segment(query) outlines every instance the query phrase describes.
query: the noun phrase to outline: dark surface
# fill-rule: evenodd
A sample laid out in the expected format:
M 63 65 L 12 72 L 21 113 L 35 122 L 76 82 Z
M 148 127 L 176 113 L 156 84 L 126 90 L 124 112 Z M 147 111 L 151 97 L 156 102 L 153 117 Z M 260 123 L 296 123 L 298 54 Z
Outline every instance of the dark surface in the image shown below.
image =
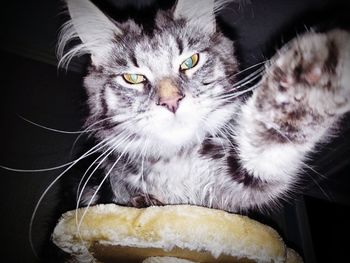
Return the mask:
M 346 244 L 348 244 L 348 238 L 350 234 L 349 222 L 350 206 L 343 205 L 328 201 L 316 199 L 311 197 L 306 197 L 306 205 L 309 213 L 310 227 L 311 233 L 313 237 L 314 249 L 315 247 L 317 262 L 345 262 L 348 255 Z
M 77 134 L 65 134 L 49 131 L 35 126 L 21 119 L 18 115 L 51 128 L 69 131 L 81 130 L 81 107 L 80 102 L 83 95 L 81 84 L 84 60 L 75 60 L 68 73 L 57 70 L 54 50 L 58 31 L 66 16 L 58 15 L 62 10 L 62 2 L 58 0 L 41 0 L 21 1 L 7 1 L 1 10 L 1 29 L 2 39 L 0 43 L 2 72 L 1 76 L 0 115 L 1 124 L 0 135 L 1 147 L 0 165 L 21 169 L 47 168 L 62 164 L 70 160 L 70 151 Z M 277 221 L 265 220 L 277 228 L 287 242 L 303 254 L 307 262 L 340 262 L 341 250 L 346 251 L 346 245 L 342 240 L 343 233 L 350 233 L 346 218 L 350 205 L 350 128 L 349 118 L 345 118 L 339 136 L 331 143 L 321 147 L 310 164 L 316 171 L 307 170 L 305 177 L 305 203 L 300 193 L 274 215 Z M 226 33 L 237 39 L 238 53 L 241 59 L 243 68 L 263 60 L 285 41 L 298 32 L 302 32 L 311 20 L 318 20 L 318 24 L 326 24 L 326 20 L 338 18 L 349 10 L 343 6 L 338 9 L 327 5 L 337 6 L 347 1 L 313 0 L 304 1 L 284 0 L 257 0 L 240 7 L 234 4 L 223 11 L 220 21 Z M 1 202 L 2 250 L 2 258 L 4 262 L 36 262 L 28 241 L 29 221 L 34 208 L 41 194 L 62 170 L 26 173 L 8 171 L 0 168 L 1 184 L 0 198 Z M 48 194 L 39 208 L 33 230 L 33 236 L 36 248 L 40 248 L 54 217 L 58 198 L 58 188 L 54 187 Z M 329 255 L 335 255 L 340 260 L 331 260 Z M 129 1 L 114 1 L 122 4 Z
M 17 114 L 21 115 L 31 120 L 64 130 L 80 130 L 79 116 L 80 78 L 77 74 L 57 74 L 56 67 L 13 55 L 1 53 L 2 59 L 12 71 L 5 74 L 2 78 L 7 84 L 0 98 L 0 104 L 1 110 L 0 115 L 2 126 L 0 131 L 1 149 L 1 164 L 20 169 L 36 169 L 53 167 L 64 163 L 70 160 L 70 152 L 73 141 L 77 135 L 62 134 L 45 130 L 35 126 L 21 119 Z M 8 262 L 33 262 L 28 239 L 29 221 L 35 205 L 39 197 L 44 190 L 58 175 L 62 169 L 48 172 L 35 172 L 31 173 L 13 172 L 0 169 L 2 190 L 0 191 L 1 209 L 1 222 L 3 238 L 6 242 L 4 252 Z M 34 242 L 39 245 L 52 219 L 54 210 L 57 201 L 56 186 L 49 193 L 40 207 L 33 231 Z

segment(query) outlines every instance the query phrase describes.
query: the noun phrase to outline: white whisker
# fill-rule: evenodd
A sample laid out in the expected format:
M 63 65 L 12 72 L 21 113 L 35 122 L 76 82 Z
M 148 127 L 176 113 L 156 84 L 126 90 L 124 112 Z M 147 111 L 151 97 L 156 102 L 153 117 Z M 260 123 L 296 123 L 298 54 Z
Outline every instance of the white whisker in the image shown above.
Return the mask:
M 98 144 L 93 147 L 71 163 L 71 165 L 61 173 L 47 186 L 45 190 L 41 195 L 36 204 L 31 217 L 29 227 L 29 242 L 32 250 L 35 255 L 37 256 L 32 237 L 32 230 L 36 214 L 38 209 L 44 198 L 47 194 L 48 192 L 64 174 L 69 170 L 77 163 L 81 160 L 87 157 L 88 155 L 93 153 L 99 150 L 98 146 L 99 147 L 102 144 L 108 139 L 102 141 Z M 101 148 L 105 146 L 103 144 L 103 146 Z
M 106 152 L 103 152 L 99 157 L 94 160 L 87 169 L 83 176 L 82 177 L 78 185 L 77 190 L 77 201 L 78 199 L 80 190 L 82 182 L 83 182 L 85 177 L 87 173 L 92 167 L 95 163 L 99 161 L 100 158 L 104 156 Z M 107 142 L 106 145 L 109 144 L 113 143 L 116 139 L 114 137 L 113 139 Z M 114 144 L 113 146 L 107 149 L 107 151 L 112 148 L 114 149 Z
M 77 200 L 77 204 L 76 208 L 78 208 L 79 204 L 80 204 L 81 198 L 89 180 L 90 180 L 93 175 L 101 165 L 122 143 L 124 143 L 133 135 L 130 135 L 125 137 L 121 140 L 118 140 L 118 142 L 114 144 L 110 147 L 107 150 L 104 154 L 100 155 L 100 157 L 104 155 L 105 155 L 104 157 L 94 169 L 90 174 L 80 191 L 81 184 L 79 184 L 78 188 L 78 192 L 80 192 Z M 84 174 L 82 180 L 80 181 L 81 183 L 83 179 L 87 173 L 87 171 L 94 165 L 92 164 Z M 106 152 L 106 156 L 105 154 Z
M 75 163 L 80 160 L 81 160 L 80 157 L 72 161 L 56 166 L 48 168 L 36 169 L 22 169 L 14 168 L 2 165 L 0 165 L 0 168 L 6 170 L 13 172 L 30 173 L 46 172 L 60 169 L 68 166 Z M 85 158 L 93 154 L 95 152 L 91 152 L 84 157 Z M 102 140 L 105 141 L 107 140 Z M 110 136 L 109 138 L 111 138 Z
M 87 173 L 88 171 L 95 162 L 91 165 L 87 171 L 85 172 L 83 177 L 79 184 L 77 192 L 78 195 L 76 203 L 76 211 L 75 215 L 76 225 L 78 226 L 79 219 L 78 218 L 78 209 L 85 189 L 89 181 L 94 174 L 103 162 L 104 161 L 115 151 L 115 145 L 114 145 L 108 149 L 109 150 L 105 152 L 99 156 L 99 158 L 103 156 L 104 156 L 103 160 L 100 162 L 90 174 L 86 181 L 84 183 L 82 187 L 81 186 L 81 184 L 83 179 Z M 80 187 L 81 187 L 81 191 L 80 192 Z M 80 237 L 79 231 L 78 234 Z
M 17 115 L 18 117 L 27 122 L 33 125 L 44 129 L 50 131 L 63 134 L 82 134 L 91 132 L 96 130 L 91 130 L 73 131 L 68 131 L 57 129 L 52 128 L 39 124 L 24 117 L 18 114 Z
M 146 195 L 148 195 L 147 184 L 145 183 L 144 176 L 144 161 L 146 154 L 149 141 L 148 137 L 147 139 L 146 137 L 144 144 L 144 145 L 141 151 L 140 155 L 142 159 L 141 162 L 141 180 L 143 191 L 144 191 Z
M 100 189 L 105 181 L 109 176 L 109 175 L 113 170 L 116 165 L 126 152 L 128 148 L 134 141 L 134 139 L 128 143 L 123 151 L 119 156 L 112 166 L 106 174 L 101 182 L 90 199 L 89 203 L 88 204 L 84 209 L 84 211 L 81 217 L 78 225 L 77 228 L 78 234 L 80 231 L 81 225 L 86 214 L 93 201 L 97 194 Z
M 259 83 L 245 90 L 239 92 L 231 93 L 233 94 L 224 95 L 216 97 L 217 99 L 230 100 L 237 98 L 243 95 L 256 89 L 260 84 Z
M 241 80 L 235 83 L 232 87 L 232 89 L 239 89 L 247 84 L 260 77 L 261 75 L 261 73 L 263 73 L 265 69 L 263 66 Z
M 110 117 L 108 117 L 101 120 L 99 120 L 95 122 L 88 126 L 87 127 L 87 128 L 83 131 L 88 130 L 94 126 L 96 126 L 96 125 L 106 121 L 114 118 L 114 116 Z M 81 136 L 85 134 L 85 132 L 80 134 L 79 135 L 75 140 L 72 145 L 71 150 L 70 156 L 71 155 L 73 154 L 73 150 L 75 147 L 77 143 L 81 137 Z M 104 128 L 102 128 L 102 127 L 100 128 L 94 129 L 91 131 L 98 131 Z
M 250 66 L 242 70 L 241 70 L 232 76 L 236 76 L 242 74 L 242 73 L 247 71 L 251 69 L 266 63 L 270 60 L 266 60 L 261 62 L 260 62 Z M 259 68 L 258 70 L 260 70 Z

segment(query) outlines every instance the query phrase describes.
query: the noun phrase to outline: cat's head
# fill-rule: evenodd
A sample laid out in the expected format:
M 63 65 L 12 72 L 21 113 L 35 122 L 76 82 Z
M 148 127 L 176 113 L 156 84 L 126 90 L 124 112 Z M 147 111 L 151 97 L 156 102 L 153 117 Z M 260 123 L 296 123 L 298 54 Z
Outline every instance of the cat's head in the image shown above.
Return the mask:
M 61 52 L 66 43 L 74 37 L 79 37 L 82 43 L 72 49 L 62 57 L 61 63 L 68 63 L 70 58 L 78 54 L 87 53 L 91 55 L 91 65 L 85 80 L 85 86 L 87 90 L 90 113 L 88 124 L 99 123 L 94 127 L 103 127 L 95 134 L 100 139 L 116 136 L 126 140 L 121 144 L 124 148 L 132 140 L 128 147 L 138 151 L 143 150 L 148 153 L 170 154 L 201 141 L 205 136 L 218 133 L 232 116 L 236 105 L 232 101 L 234 74 L 237 70 L 237 63 L 234 57 L 233 43 L 221 33 L 216 24 L 215 13 L 228 1 L 200 0 L 178 0 L 172 9 L 159 11 L 155 19 L 154 28 L 145 30 L 142 25 L 136 24 L 132 19 L 122 23 L 114 22 L 88 0 L 67 0 L 68 9 L 71 19 L 62 30 L 60 47 Z

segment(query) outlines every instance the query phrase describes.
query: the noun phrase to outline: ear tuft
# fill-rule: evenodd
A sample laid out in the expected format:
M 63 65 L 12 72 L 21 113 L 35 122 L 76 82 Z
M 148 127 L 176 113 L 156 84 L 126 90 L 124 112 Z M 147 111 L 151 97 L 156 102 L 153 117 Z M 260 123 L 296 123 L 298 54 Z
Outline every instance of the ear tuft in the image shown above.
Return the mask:
M 232 2 L 235 0 L 177 0 L 174 11 L 174 19 L 186 19 L 191 24 L 204 30 L 209 33 L 214 33 L 216 30 L 215 14 L 218 12 L 230 2 Z
M 57 50 L 57 54 L 59 58 L 59 65 L 66 68 L 73 57 L 85 54 L 91 54 L 93 62 L 94 62 L 105 54 L 111 42 L 115 35 L 121 35 L 122 31 L 101 11 L 92 3 L 88 0 L 66 0 L 68 13 L 72 19 L 65 23 L 61 30 Z M 82 42 L 82 43 L 72 48 L 66 53 L 64 53 L 65 47 L 73 40 L 77 39 L 78 37 Z

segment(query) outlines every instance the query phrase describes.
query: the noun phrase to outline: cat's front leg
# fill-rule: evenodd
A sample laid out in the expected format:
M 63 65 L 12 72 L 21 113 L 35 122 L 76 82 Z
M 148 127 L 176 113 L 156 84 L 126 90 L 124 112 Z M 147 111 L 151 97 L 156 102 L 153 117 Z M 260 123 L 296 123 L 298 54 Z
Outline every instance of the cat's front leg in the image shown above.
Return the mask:
M 266 194 L 266 200 L 261 200 L 262 204 L 277 196 L 283 195 L 297 183 L 298 176 L 308 153 L 314 150 L 316 144 L 325 141 L 337 126 L 337 122 L 343 114 L 350 110 L 350 32 L 335 30 L 323 34 L 309 33 L 294 40 L 281 49 L 276 56 L 272 58 L 258 87 L 242 109 L 236 141 L 238 148 L 238 159 L 242 168 L 252 176 L 271 185 Z

